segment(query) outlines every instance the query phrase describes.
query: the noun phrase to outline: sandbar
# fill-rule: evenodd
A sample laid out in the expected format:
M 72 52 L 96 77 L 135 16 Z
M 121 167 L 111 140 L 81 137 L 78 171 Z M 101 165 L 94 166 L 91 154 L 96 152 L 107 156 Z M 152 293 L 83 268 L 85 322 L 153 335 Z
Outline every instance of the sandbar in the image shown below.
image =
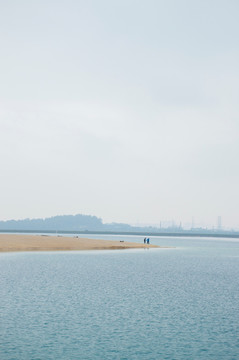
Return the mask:
M 123 241 L 103 240 L 90 239 L 86 238 L 70 237 L 63 236 L 41 235 L 10 234 L 0 234 L 0 252 L 39 251 L 56 251 L 79 250 L 109 250 L 130 249 L 153 248 L 160 248 L 160 246 L 148 244 Z

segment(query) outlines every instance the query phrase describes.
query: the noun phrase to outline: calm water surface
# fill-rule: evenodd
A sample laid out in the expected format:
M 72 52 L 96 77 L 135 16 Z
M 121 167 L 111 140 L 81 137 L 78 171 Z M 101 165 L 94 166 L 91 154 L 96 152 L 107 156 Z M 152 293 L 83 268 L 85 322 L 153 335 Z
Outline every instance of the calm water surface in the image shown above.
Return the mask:
M 151 243 L 176 247 L 171 249 L 68 252 L 12 253 L 0 255 L 0 360 L 45 359 L 200 359 L 239 359 L 239 240 L 232 239 L 158 238 L 151 237 Z M 104 236 L 89 236 L 89 237 L 142 241 L 142 237 Z

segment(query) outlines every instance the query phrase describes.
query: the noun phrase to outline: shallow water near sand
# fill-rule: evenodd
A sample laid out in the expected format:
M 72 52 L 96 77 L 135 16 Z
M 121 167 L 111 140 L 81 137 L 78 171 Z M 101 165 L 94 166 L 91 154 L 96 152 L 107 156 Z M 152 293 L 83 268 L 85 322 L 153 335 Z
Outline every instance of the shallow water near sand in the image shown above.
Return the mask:
M 0 254 L 0 360 L 18 359 L 143 359 L 239 359 L 239 239 L 225 239 L 167 238 L 151 237 L 151 243 L 176 248 L 166 249 L 68 252 L 16 253 Z M 91 238 L 117 239 L 142 242 L 142 237 L 132 236 L 108 236 L 92 235 Z

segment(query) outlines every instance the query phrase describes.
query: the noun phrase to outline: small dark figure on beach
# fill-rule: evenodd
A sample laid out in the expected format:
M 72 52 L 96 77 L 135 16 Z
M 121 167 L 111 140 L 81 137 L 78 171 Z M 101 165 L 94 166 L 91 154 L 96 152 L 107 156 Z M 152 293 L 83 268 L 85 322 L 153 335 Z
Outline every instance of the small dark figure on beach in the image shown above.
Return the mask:
M 146 238 L 144 238 L 144 245 L 146 242 Z
M 151 239 L 147 238 L 147 244 L 149 244 L 150 240 Z

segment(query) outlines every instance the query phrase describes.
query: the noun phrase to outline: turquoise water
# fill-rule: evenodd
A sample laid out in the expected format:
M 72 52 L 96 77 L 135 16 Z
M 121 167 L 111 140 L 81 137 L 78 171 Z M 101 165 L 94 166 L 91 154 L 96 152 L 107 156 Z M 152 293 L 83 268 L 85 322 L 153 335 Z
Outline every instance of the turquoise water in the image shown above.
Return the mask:
M 176 247 L 172 249 L 68 252 L 14 253 L 0 254 L 0 286 L 1 290 L 0 307 L 0 360 L 45 359 L 191 359 L 239 359 L 239 241 L 234 239 L 207 239 L 151 238 L 151 243 Z M 138 241 L 143 238 L 115 236 L 110 238 Z M 100 235 L 96 238 L 108 238 Z

